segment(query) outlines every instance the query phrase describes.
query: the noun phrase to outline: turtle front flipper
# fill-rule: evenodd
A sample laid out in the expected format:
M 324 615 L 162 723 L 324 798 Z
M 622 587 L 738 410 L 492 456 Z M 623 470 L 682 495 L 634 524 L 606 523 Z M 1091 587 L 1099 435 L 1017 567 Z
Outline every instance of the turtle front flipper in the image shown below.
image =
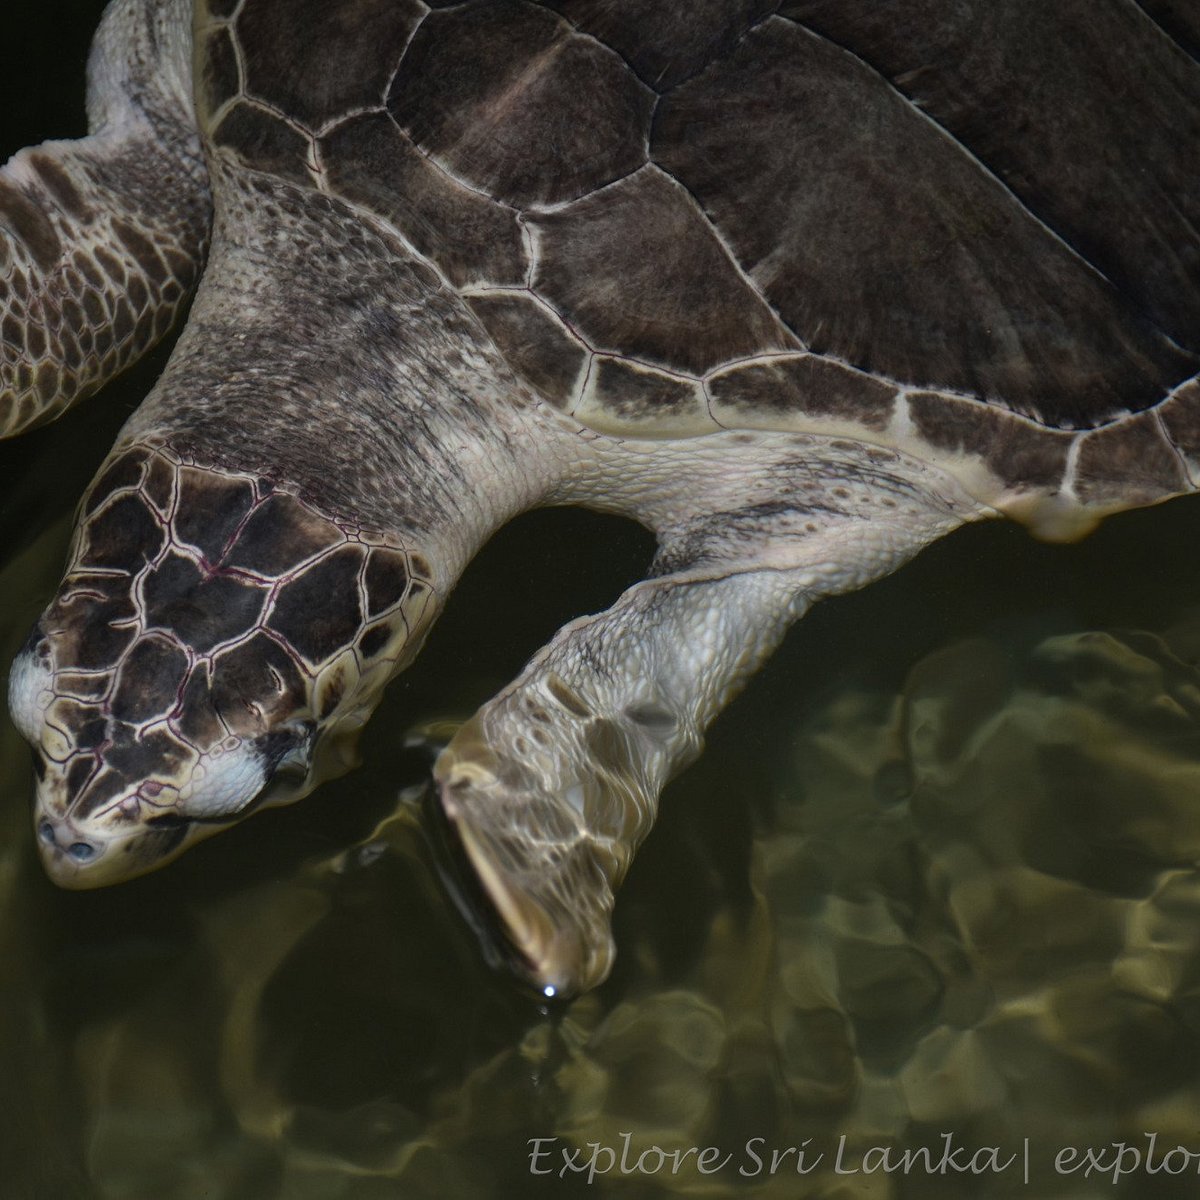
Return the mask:
M 609 926 L 615 892 L 656 816 L 660 791 L 670 777 L 700 754 L 705 726 L 766 656 L 803 606 L 803 582 L 795 573 L 760 570 L 720 578 L 671 575 L 634 585 L 609 611 L 569 624 L 531 663 L 517 681 L 467 721 L 440 756 L 434 769 L 442 807 L 506 934 L 519 956 L 516 970 L 546 996 L 566 996 L 603 982 L 616 954 Z
M 0 436 L 9 436 L 53 418 L 136 360 L 166 333 L 191 294 L 200 271 L 211 215 L 206 171 L 192 113 L 191 88 L 191 7 L 187 0 L 114 0 L 104 15 L 90 55 L 88 93 L 89 137 L 48 143 L 17 153 L 0 171 Z
M 624 463 L 633 488 L 642 487 L 641 514 L 658 529 L 661 547 L 651 578 L 632 586 L 608 611 L 570 623 L 533 659 L 519 678 L 464 725 L 440 756 L 434 769 L 443 810 L 519 958 L 517 969 L 546 996 L 564 996 L 602 983 L 615 957 L 610 921 L 616 890 L 654 820 L 662 787 L 702 750 L 704 730 L 772 651 L 790 624 L 822 597 L 858 588 L 892 571 L 928 543 L 965 521 L 988 514 L 954 480 L 901 454 L 840 440 L 737 434 L 696 441 L 688 447 L 688 473 L 670 469 L 678 448 L 652 448 Z M 704 512 L 682 508 L 689 490 L 713 506 Z

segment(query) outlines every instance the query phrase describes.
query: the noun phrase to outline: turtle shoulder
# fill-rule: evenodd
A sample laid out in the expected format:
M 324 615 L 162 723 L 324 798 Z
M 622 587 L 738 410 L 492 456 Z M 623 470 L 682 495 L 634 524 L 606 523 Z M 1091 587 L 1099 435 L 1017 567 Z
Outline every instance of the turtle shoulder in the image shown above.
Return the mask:
M 478 0 L 430 7 L 413 0 L 201 0 L 198 85 L 201 120 L 215 147 L 246 165 L 328 192 L 390 227 L 461 295 L 518 375 L 551 404 L 589 427 L 623 436 L 686 437 L 729 427 L 832 433 L 898 446 L 949 463 L 1000 506 L 1065 489 L 1080 503 L 1117 508 L 1189 487 L 1182 459 L 1200 444 L 1200 196 L 1193 186 L 1200 135 L 1200 70 L 1183 30 L 1145 6 L 1028 0 L 703 0 L 687 7 L 620 0 Z

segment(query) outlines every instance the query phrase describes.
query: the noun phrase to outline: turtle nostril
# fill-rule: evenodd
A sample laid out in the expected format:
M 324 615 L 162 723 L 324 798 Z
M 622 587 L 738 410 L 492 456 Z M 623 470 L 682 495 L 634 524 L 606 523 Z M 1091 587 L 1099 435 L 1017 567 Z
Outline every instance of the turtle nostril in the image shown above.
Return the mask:
M 38 833 L 40 838 L 48 844 L 52 845 L 56 843 L 56 839 L 53 826 L 49 820 L 43 819 L 38 824 Z
M 70 844 L 68 848 L 68 852 L 72 858 L 79 862 L 84 862 L 93 858 L 96 853 L 96 848 L 91 844 L 84 842 L 78 841 Z

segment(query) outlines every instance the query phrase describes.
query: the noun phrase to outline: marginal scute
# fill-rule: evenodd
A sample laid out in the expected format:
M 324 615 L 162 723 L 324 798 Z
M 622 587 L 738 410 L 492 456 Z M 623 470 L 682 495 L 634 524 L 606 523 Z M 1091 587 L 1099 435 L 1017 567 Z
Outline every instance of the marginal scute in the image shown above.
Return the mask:
M 364 551 L 358 546 L 346 546 L 321 559 L 279 590 L 268 620 L 269 627 L 279 634 L 309 663 L 320 664 L 351 645 L 364 619 L 357 582 Z
M 232 36 L 228 28 L 220 28 L 209 33 L 203 42 L 202 59 L 197 82 L 197 106 L 202 119 L 215 113 L 220 107 L 239 93 L 241 89 L 240 71 Z
M 1063 480 L 1072 434 L 1051 430 L 1020 419 L 997 407 L 985 406 L 969 400 L 929 393 L 912 393 L 907 398 L 909 417 L 920 438 L 936 450 L 977 455 L 1007 487 L 1018 489 L 1054 489 Z
M 207 654 L 216 646 L 246 633 L 256 624 L 266 599 L 266 590 L 231 577 L 204 574 L 191 559 L 171 553 L 146 577 L 143 586 L 146 628 L 169 632 L 198 653 Z
M 121 664 L 116 687 L 110 702 L 110 712 L 116 719 L 136 725 L 152 719 L 166 717 L 175 707 L 187 668 L 187 657 L 179 647 L 158 636 L 147 636 L 135 643 Z
M 1189 370 L 1191 360 L 1171 344 L 971 157 L 858 59 L 789 22 L 773 17 L 749 32 L 730 55 L 664 97 L 656 113 L 650 156 L 686 186 L 778 313 L 810 348 L 916 388 L 955 391 L 997 402 L 1053 425 L 1093 425 L 1127 409 L 1151 406 Z
M 862 372 L 813 354 L 737 365 L 712 377 L 707 383 L 713 414 L 720 423 L 729 427 L 792 428 L 806 416 L 858 424 L 875 431 L 886 429 L 895 407 L 896 388 Z
M 1183 456 L 1192 463 L 1200 467 L 1200 378 L 1192 380 L 1175 392 L 1158 410 L 1166 430 L 1172 442 Z
M 420 253 L 434 262 L 458 288 L 482 280 L 492 285 L 521 285 L 527 270 L 524 246 L 516 212 L 474 192 L 451 178 L 419 151 L 386 113 L 368 113 L 342 123 L 319 143 L 321 158 L 330 190 L 392 223 Z
M 759 296 L 748 286 L 684 190 L 652 168 L 555 212 L 535 218 L 542 235 L 542 252 L 534 285 L 592 346 L 698 376 L 730 360 L 771 351 L 798 348 Z
M 214 144 L 234 152 L 246 167 L 272 173 L 294 182 L 311 185 L 312 177 L 307 168 L 311 145 L 306 137 L 284 121 L 247 101 L 240 101 L 226 114 L 213 133 Z
M 247 570 L 268 576 L 279 576 L 296 569 L 301 562 L 318 554 L 343 538 L 339 530 L 329 522 L 319 517 L 289 494 L 277 492 L 269 496 L 251 515 L 222 561 L 222 565 Z
M 714 58 L 728 51 L 750 26 L 770 14 L 779 5 L 777 0 L 689 0 L 688 5 L 650 4 L 642 0 L 547 0 L 547 6 L 561 13 L 575 25 L 613 48 L 630 64 L 646 85 L 661 93 L 702 70 Z
M 432 586 L 428 583 L 414 577 L 405 598 L 403 611 L 409 628 L 416 628 L 422 625 L 427 619 L 427 610 L 434 603 L 435 595 Z
M 1188 481 L 1177 452 L 1171 447 L 1154 412 L 1148 412 L 1088 434 L 1083 440 L 1077 462 L 1074 483 L 1076 493 L 1084 503 L 1114 503 L 1122 506 L 1151 502 L 1187 491 Z
M 81 565 L 135 573 L 156 556 L 165 539 L 165 531 L 138 494 L 129 493 L 118 496 L 89 520 L 84 528 L 83 550 L 79 560 Z
M 245 62 L 247 93 L 267 102 L 314 131 L 353 110 L 381 104 L 397 64 L 399 52 L 426 10 L 418 0 L 317 0 L 246 0 L 234 23 Z
M 250 479 L 233 477 L 184 465 L 179 471 L 179 499 L 174 526 L 175 536 L 179 541 L 194 547 L 212 563 L 220 560 L 236 530 L 249 512 L 255 498 Z
M 526 293 L 484 293 L 468 296 L 468 303 L 510 366 L 541 395 L 559 408 L 566 408 L 573 395 L 587 352 L 570 334 L 560 320 Z
M 101 707 L 95 704 L 83 702 L 71 697 L 58 696 L 46 710 L 45 717 L 47 724 L 60 730 L 72 730 L 72 745 L 79 750 L 92 750 L 104 740 L 107 722 Z
M 645 143 L 653 97 L 616 55 L 592 39 L 580 35 L 556 15 L 521 0 L 476 0 L 449 11 L 432 12 L 417 30 L 397 72 L 387 107 L 422 150 L 445 162 L 457 177 L 505 202 L 520 205 L 555 204 L 575 199 L 635 170 L 645 159 Z
M 648 425 L 653 429 L 678 435 L 714 431 L 717 427 L 709 413 L 698 384 L 615 358 L 597 357 L 593 364 L 591 380 L 583 400 L 573 413 L 578 419 L 595 428 L 614 431 Z

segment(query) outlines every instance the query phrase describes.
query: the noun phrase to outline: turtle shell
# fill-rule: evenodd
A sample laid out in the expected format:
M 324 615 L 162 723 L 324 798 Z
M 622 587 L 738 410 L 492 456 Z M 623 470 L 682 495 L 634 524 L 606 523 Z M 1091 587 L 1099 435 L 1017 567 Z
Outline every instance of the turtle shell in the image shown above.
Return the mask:
M 683 437 L 725 428 L 832 431 L 981 463 L 1004 495 L 1069 488 L 1079 502 L 1118 507 L 1187 489 L 1187 460 L 1200 445 L 1200 65 L 1200 24 L 1184 5 L 1151 0 L 713 0 L 649 5 L 639 0 L 430 0 L 208 0 L 198 24 L 198 100 L 202 124 L 216 150 L 247 166 L 325 191 L 389 227 L 461 295 L 512 367 L 545 400 L 590 427 L 627 436 Z

